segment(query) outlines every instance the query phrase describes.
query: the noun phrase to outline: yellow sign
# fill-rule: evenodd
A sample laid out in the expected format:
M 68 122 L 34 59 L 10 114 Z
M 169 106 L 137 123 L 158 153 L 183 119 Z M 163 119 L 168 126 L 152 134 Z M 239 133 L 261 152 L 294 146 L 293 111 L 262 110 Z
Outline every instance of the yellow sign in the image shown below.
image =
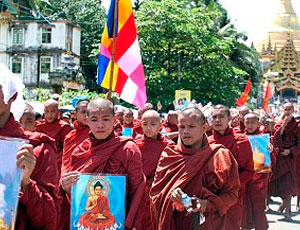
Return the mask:
M 180 99 L 184 99 L 183 100 L 185 99 L 185 101 L 191 101 L 191 90 L 176 90 L 175 93 L 175 99 L 177 103 Z

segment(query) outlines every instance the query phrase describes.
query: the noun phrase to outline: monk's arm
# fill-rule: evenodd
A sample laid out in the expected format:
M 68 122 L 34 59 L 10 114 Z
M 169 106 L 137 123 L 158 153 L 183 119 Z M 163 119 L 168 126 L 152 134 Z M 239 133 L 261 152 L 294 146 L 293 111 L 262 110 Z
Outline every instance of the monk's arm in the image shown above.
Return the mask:
M 293 156 L 296 157 L 300 155 L 300 126 L 298 125 L 296 129 L 296 130 L 295 134 L 297 138 L 296 139 L 296 144 L 290 148 L 290 150 Z
M 59 206 L 56 201 L 59 200 L 58 181 L 58 173 L 57 164 L 55 158 L 55 152 L 51 146 L 47 144 L 43 144 L 34 149 L 35 155 L 38 156 L 36 166 L 31 176 L 30 182 L 26 190 L 20 190 L 20 196 L 19 200 L 26 208 L 26 213 L 33 227 L 40 229 L 40 228 L 52 230 L 56 229 L 57 220 L 59 213 Z
M 141 153 L 139 149 L 136 144 L 132 142 L 128 142 L 125 147 L 126 151 L 127 159 L 126 166 L 128 186 L 128 194 L 129 198 L 130 206 L 125 222 L 125 226 L 130 229 L 134 227 L 141 230 L 142 222 L 141 224 L 142 219 L 143 201 L 145 193 L 145 187 L 146 181 L 143 170 L 142 159 Z
M 229 151 L 230 150 L 219 150 L 223 152 L 217 153 L 214 157 L 214 164 L 215 170 L 214 172 L 215 184 L 223 184 L 219 190 L 214 193 L 203 187 L 202 199 L 207 199 L 208 201 L 206 212 L 213 212 L 218 211 L 221 215 L 225 214 L 230 207 L 235 204 L 238 199 L 238 192 L 240 188 L 238 169 L 237 162 Z
M 64 143 L 64 141 L 67 135 L 71 130 L 71 126 L 68 124 L 67 124 L 63 126 L 61 134 L 62 134 L 62 143 Z
M 238 164 L 239 175 L 241 186 L 242 190 L 243 189 L 245 188 L 245 184 L 252 178 L 254 174 L 253 155 L 250 142 L 246 139 L 240 141 L 238 141 L 237 146 L 239 154 L 240 153 L 237 160 Z

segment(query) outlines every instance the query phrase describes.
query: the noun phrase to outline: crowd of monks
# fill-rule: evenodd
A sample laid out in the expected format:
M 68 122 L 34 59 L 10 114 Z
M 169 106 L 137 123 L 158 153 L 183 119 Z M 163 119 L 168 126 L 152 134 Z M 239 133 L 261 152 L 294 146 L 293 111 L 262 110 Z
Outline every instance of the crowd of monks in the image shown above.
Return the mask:
M 120 175 L 126 175 L 127 184 L 126 197 L 127 202 L 125 225 L 126 229 L 145 230 L 190 230 L 194 229 L 209 230 L 232 230 L 247 229 L 268 230 L 268 222 L 265 213 L 272 196 L 283 198 L 278 211 L 284 213 L 284 220 L 291 221 L 291 198 L 300 194 L 300 131 L 299 122 L 293 117 L 294 109 L 292 103 L 283 104 L 283 115 L 276 124 L 272 116 L 264 119 L 244 106 L 240 107 L 238 119 L 232 120 L 230 109 L 222 104 L 214 106 L 211 113 L 211 124 L 209 124 L 201 110 L 193 106 L 182 111 L 170 111 L 166 119 L 163 123 L 160 115 L 148 102 L 135 119 L 132 110 L 115 110 L 113 104 L 105 99 L 79 100 L 76 105 L 76 120 L 71 124 L 60 119 L 59 104 L 57 100 L 50 100 L 45 103 L 44 118 L 36 122 L 36 113 L 33 107 L 27 105 L 20 121 L 16 121 L 10 110 L 17 95 L 12 96 L 6 104 L 0 86 L 0 135 L 28 139 L 30 143 L 23 146 L 17 154 L 17 166 L 23 169 L 15 230 L 70 230 L 70 211 L 71 187 L 76 184 L 81 173 Z M 270 143 L 267 148 L 271 152 L 272 164 L 272 172 L 258 173 L 254 171 L 252 150 L 247 136 L 270 133 Z M 184 193 L 192 198 L 192 212 L 187 212 L 184 207 L 182 197 Z M 132 137 L 121 136 L 124 128 L 132 128 Z M 204 213 L 205 222 L 199 226 L 199 214 Z

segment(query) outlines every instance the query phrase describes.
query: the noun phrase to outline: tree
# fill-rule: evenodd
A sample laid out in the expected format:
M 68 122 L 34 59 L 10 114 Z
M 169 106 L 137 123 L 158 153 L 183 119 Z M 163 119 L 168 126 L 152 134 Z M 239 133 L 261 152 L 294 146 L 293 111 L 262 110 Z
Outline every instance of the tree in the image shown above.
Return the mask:
M 239 83 L 251 76 L 244 62 L 239 63 L 235 58 L 244 56 L 236 51 L 245 51 L 246 47 L 241 45 L 239 41 L 240 38 L 236 30 L 233 31 L 235 36 L 231 36 L 229 40 L 223 35 L 219 33 L 220 29 L 228 24 L 228 20 L 226 12 L 218 3 L 198 0 L 196 5 L 190 1 L 165 0 L 157 1 L 145 0 L 136 13 L 136 18 L 138 27 L 140 42 L 147 80 L 147 89 L 149 101 L 156 104 L 159 99 L 165 106 L 172 104 L 174 96 L 174 91 L 178 89 L 191 89 L 193 98 L 204 103 L 211 102 L 216 103 L 233 104 L 240 92 L 240 87 Z

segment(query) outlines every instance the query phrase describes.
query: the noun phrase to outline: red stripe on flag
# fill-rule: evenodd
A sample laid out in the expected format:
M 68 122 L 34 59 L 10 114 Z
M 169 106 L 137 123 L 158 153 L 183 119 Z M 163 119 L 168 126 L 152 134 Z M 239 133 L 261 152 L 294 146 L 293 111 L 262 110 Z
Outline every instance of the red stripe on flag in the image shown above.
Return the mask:
M 135 25 L 134 18 L 133 14 L 132 13 L 118 34 L 118 36 L 116 42 L 116 47 L 115 62 L 119 62 L 118 61 L 128 49 L 129 49 L 136 39 L 137 35 L 137 33 Z
M 243 93 L 240 97 L 236 102 L 236 103 L 238 106 L 242 106 L 245 105 L 246 101 L 247 102 L 249 94 L 250 94 L 251 88 L 251 79 L 249 79 Z
M 120 95 L 121 95 L 123 88 L 128 78 L 128 76 L 123 72 L 121 68 L 119 68 L 119 70 L 117 78 L 117 82 L 115 88 L 115 92 L 116 92 Z

